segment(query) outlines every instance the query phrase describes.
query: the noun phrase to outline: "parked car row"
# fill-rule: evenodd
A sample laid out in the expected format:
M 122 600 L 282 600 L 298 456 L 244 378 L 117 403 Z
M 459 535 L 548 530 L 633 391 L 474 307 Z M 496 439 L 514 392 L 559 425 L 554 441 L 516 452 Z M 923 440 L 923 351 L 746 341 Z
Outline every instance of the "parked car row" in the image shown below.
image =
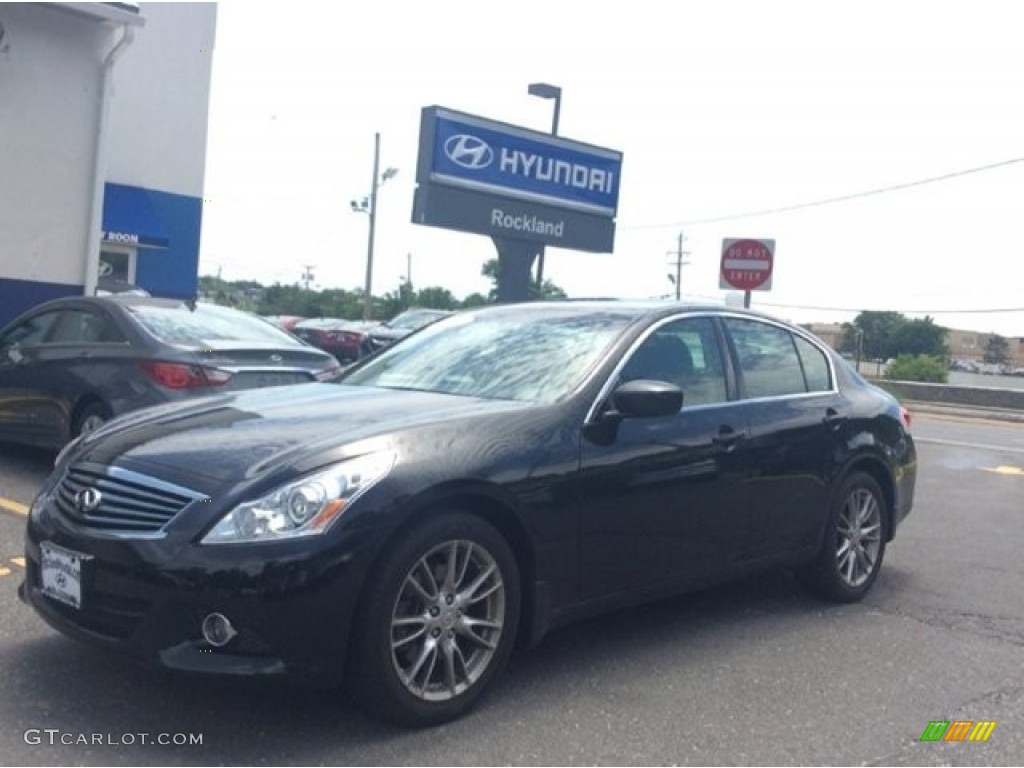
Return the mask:
M 382 322 L 369 322 L 351 321 L 338 318 L 305 318 L 289 315 L 266 316 L 267 320 L 297 336 L 308 343 L 332 354 L 342 362 L 354 362 L 393 343 L 411 333 L 435 321 L 453 314 L 449 311 L 424 308 L 414 308 L 401 313 L 391 320 Z
M 70 297 L 38 306 L 0 329 L 0 439 L 55 448 L 123 413 L 184 398 L 254 387 L 274 386 L 330 379 L 341 371 L 339 363 L 354 362 L 450 312 L 425 309 L 407 311 L 389 323 L 367 323 L 328 318 L 310 319 L 287 315 L 262 318 L 228 307 L 154 298 L 132 286 L 102 280 L 95 297 Z

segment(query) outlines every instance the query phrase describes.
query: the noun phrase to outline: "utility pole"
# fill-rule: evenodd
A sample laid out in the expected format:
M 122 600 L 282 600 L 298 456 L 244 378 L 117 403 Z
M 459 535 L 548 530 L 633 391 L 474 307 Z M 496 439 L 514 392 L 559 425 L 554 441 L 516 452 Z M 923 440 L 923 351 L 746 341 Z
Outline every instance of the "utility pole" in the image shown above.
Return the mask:
M 406 280 L 407 284 L 411 287 L 412 283 L 412 254 L 407 252 L 407 265 Z
M 675 251 L 667 251 L 667 255 L 675 255 L 675 275 L 669 274 L 669 280 L 675 284 L 675 296 L 676 300 L 681 300 L 681 268 L 690 262 L 684 261 L 684 257 L 689 255 L 690 251 L 684 250 L 683 246 L 687 238 L 682 231 L 678 234 L 677 243 L 677 247 Z
M 369 210 L 369 225 L 365 283 L 363 301 L 363 321 L 370 321 L 372 312 L 372 277 L 377 201 L 377 195 L 379 184 L 380 144 L 380 133 L 375 133 L 373 171 Z
M 312 270 L 315 265 L 306 265 L 303 274 L 302 279 L 305 285 L 305 290 L 309 291 L 311 282 L 315 281 L 315 276 Z

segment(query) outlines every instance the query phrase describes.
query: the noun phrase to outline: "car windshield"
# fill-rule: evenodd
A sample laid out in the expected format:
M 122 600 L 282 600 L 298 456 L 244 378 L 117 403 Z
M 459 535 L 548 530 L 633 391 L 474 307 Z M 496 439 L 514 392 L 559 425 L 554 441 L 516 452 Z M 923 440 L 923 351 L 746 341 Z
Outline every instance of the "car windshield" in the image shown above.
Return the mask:
M 439 321 L 350 373 L 341 384 L 418 390 L 495 399 L 503 399 L 547 404 L 557 402 L 571 393 L 594 367 L 604 352 L 632 319 L 626 314 L 613 312 L 506 311 L 463 314 Z
M 253 343 L 263 345 L 294 346 L 298 343 L 293 337 L 260 318 L 241 312 L 217 306 L 198 304 L 193 312 L 185 305 L 157 305 L 138 304 L 125 307 L 143 327 L 162 342 L 175 345 L 213 347 L 225 343 Z

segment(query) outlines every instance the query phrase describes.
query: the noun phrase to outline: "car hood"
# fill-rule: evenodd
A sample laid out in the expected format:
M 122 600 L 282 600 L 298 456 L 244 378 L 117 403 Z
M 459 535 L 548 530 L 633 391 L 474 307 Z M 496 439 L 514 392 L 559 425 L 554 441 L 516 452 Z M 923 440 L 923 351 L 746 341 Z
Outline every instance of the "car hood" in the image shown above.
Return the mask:
M 74 460 L 106 465 L 115 464 L 140 471 L 170 470 L 175 477 L 205 478 L 220 483 L 253 479 L 282 466 L 316 465 L 319 456 L 352 443 L 443 422 L 532 408 L 528 403 L 491 400 L 443 394 L 330 384 L 306 384 L 295 387 L 281 387 L 199 399 L 123 416 L 90 436 L 74 454 Z M 190 486 L 201 490 L 194 481 Z

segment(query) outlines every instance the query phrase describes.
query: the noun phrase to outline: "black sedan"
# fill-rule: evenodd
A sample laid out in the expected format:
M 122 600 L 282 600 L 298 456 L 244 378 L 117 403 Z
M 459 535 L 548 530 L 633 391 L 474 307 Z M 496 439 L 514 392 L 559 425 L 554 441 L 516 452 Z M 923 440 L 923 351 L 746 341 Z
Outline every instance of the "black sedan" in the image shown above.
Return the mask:
M 219 306 L 123 295 L 119 296 L 65 298 L 39 305 L 0 330 L 0 439 L 57 448 L 115 416 L 141 408 L 217 392 L 329 379 L 341 372 L 337 360 L 250 314 Z
M 68 446 L 29 511 L 23 598 L 53 626 L 70 635 L 182 671 L 255 675 L 289 674 L 302 681 L 349 685 L 368 709 L 392 720 L 418 725 L 442 722 L 466 711 L 504 666 L 515 643 L 537 643 L 550 628 L 599 612 L 703 586 L 763 567 L 792 566 L 815 592 L 835 601 L 863 598 L 879 574 L 885 549 L 912 505 L 917 462 L 907 414 L 892 397 L 862 380 L 841 358 L 803 330 L 763 316 L 721 308 L 598 302 L 499 306 L 455 315 L 356 365 L 337 383 L 222 395 L 122 417 Z

